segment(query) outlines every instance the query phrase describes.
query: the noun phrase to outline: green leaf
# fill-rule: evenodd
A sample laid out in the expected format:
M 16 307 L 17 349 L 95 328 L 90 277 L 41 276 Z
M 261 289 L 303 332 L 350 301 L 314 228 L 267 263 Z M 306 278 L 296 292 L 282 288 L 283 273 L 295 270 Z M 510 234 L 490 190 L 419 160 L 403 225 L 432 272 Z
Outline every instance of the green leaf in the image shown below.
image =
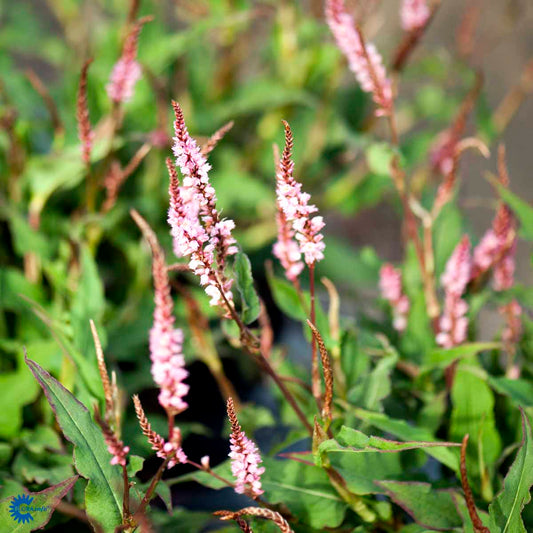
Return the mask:
M 0 376 L 0 404 L 2 407 L 0 410 L 0 437 L 7 438 L 12 438 L 19 434 L 22 423 L 22 410 L 23 406 L 34 401 L 38 395 L 39 389 L 37 385 L 25 366 L 22 351 L 18 351 L 16 356 L 17 358 L 17 366 L 15 371 L 2 373 Z
M 123 483 L 120 466 L 110 464 L 110 456 L 100 429 L 93 421 L 86 407 L 78 401 L 75 397 L 47 372 L 36 363 L 26 357 L 26 363 L 41 386 L 56 416 L 57 421 L 67 439 L 74 444 L 74 463 L 79 474 L 89 480 L 85 492 L 85 499 L 86 511 L 92 523 L 100 525 L 105 532 L 113 532 L 116 526 L 120 525 L 122 521 L 122 499 Z
M 241 297 L 242 309 L 241 308 L 242 319 L 245 324 L 249 324 L 258 318 L 260 311 L 260 303 L 259 298 L 255 290 L 250 261 L 247 255 L 240 250 L 235 257 L 234 264 L 235 280 L 237 288 Z
M 492 342 L 479 342 L 477 343 L 469 343 L 451 348 L 440 348 L 430 351 L 425 362 L 426 363 L 423 368 L 424 371 L 437 367 L 438 368 L 444 368 L 448 366 L 457 359 L 461 359 L 471 357 L 482 351 L 491 350 L 501 348 L 501 344 Z
M 496 428 L 494 416 L 494 394 L 484 380 L 474 373 L 476 369 L 472 367 L 467 367 L 463 361 L 457 368 L 451 392 L 452 409 L 449 436 L 450 440 L 461 441 L 465 434 L 469 434 L 472 443 L 468 451 L 477 450 L 478 446 L 482 446 L 482 458 L 485 465 L 490 469 L 498 458 L 501 450 L 501 440 Z M 472 474 L 479 474 L 478 459 L 477 455 L 472 455 Z
M 271 503 L 284 503 L 292 513 L 305 523 L 316 529 L 323 530 L 328 527 L 334 528 L 340 525 L 343 519 L 347 506 L 330 484 L 327 474 L 320 468 L 289 460 L 282 461 L 266 458 L 264 460 L 265 472 L 262 476 L 262 485 L 265 492 L 265 499 Z
M 82 354 L 92 353 L 93 341 L 89 323 L 90 319 L 94 320 L 97 326 L 101 319 L 103 314 L 105 303 L 103 284 L 100 279 L 96 262 L 86 247 L 81 247 L 80 259 L 81 274 L 76 291 L 73 296 L 71 311 L 71 317 L 73 328 L 73 337 L 75 345 Z
M 274 276 L 269 275 L 268 280 L 275 302 L 286 315 L 293 319 L 304 323 L 304 334 L 307 340 L 311 341 L 311 330 L 305 322 L 308 316 L 302 305 L 296 289 L 289 283 Z M 316 325 L 323 338 L 325 345 L 329 350 L 333 344 L 329 331 L 329 322 L 318 300 L 316 302 Z M 308 291 L 303 291 L 303 298 L 305 305 L 305 309 L 310 309 L 310 296 Z
M 356 408 L 352 410 L 356 417 L 369 423 L 381 430 L 405 441 L 415 441 L 438 442 L 434 437 L 427 429 L 413 426 L 403 420 L 393 419 L 384 414 L 371 412 Z M 423 451 L 451 469 L 458 472 L 459 468 L 458 454 L 453 453 L 453 451 L 446 448 L 424 448 Z
M 34 530 L 43 528 L 48 522 L 56 507 L 63 497 L 71 490 L 79 476 L 73 476 L 63 481 L 40 492 L 33 493 L 24 491 L 25 492 L 5 499 L 0 501 L 0 523 L 12 533 L 26 533 Z M 20 516 L 20 520 L 15 520 L 13 512 Z
M 511 379 L 504 377 L 498 377 L 488 376 L 488 383 L 499 393 L 509 397 L 513 402 L 519 406 L 525 407 L 529 407 L 533 406 L 533 385 L 530 381 L 523 379 Z
M 319 450 L 331 453 L 353 453 L 386 452 L 398 452 L 415 449 L 443 446 L 443 447 L 460 446 L 458 443 L 453 443 L 429 441 L 394 441 L 374 436 L 369 436 L 362 432 L 345 426 L 342 426 L 340 431 L 336 438 L 325 441 L 319 446 Z
M 388 496 L 405 511 L 420 525 L 433 530 L 440 530 L 449 531 L 462 525 L 462 520 L 457 511 L 451 491 L 443 490 L 435 490 L 430 484 L 424 483 L 407 482 L 385 481 L 378 481 L 377 483 L 382 486 Z
M 533 438 L 530 421 L 521 409 L 522 421 L 522 430 L 523 436 L 521 445 L 516 457 L 505 478 L 503 489 L 495 498 L 489 507 L 489 514 L 502 533 L 527 533 L 521 515 L 522 509 L 531 499 L 530 489 L 533 484 Z
M 366 158 L 369 169 L 373 172 L 380 175 L 391 175 L 391 164 L 394 153 L 394 151 L 388 143 L 376 143 L 371 145 L 370 145 L 366 151 Z
M 391 374 L 395 367 L 398 360 L 398 354 L 392 349 L 392 353 L 381 359 L 380 359 L 373 370 L 363 378 L 362 382 L 357 385 L 349 391 L 348 398 L 351 403 L 371 411 L 383 411 L 382 400 L 388 397 L 391 391 Z

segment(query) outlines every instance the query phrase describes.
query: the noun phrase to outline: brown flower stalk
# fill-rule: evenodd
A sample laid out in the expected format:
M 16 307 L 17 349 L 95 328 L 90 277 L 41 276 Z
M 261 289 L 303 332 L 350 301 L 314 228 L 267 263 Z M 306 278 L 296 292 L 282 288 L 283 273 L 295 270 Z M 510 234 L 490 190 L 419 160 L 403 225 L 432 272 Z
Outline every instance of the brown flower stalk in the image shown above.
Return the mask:
M 139 421 L 140 426 L 143 433 L 147 439 L 153 450 L 163 453 L 163 450 L 165 442 L 162 436 L 161 436 L 152 429 L 144 411 L 138 395 L 134 395 L 133 400 L 137 417 Z
M 294 533 L 288 523 L 280 513 L 267 508 L 251 507 L 247 507 L 235 512 L 222 510 L 214 513 L 215 515 L 220 517 L 221 520 L 235 520 L 240 517 L 246 515 L 262 518 L 272 521 L 280 530 L 283 533 Z
M 319 349 L 324 374 L 325 390 L 324 400 L 322 410 L 322 417 L 331 422 L 332 417 L 331 408 L 333 396 L 333 373 L 329 356 L 324 341 L 315 325 L 310 320 L 306 320 L 312 332 L 314 340 L 317 342 Z
M 106 445 L 107 445 L 109 453 L 113 455 L 111 462 L 111 464 L 118 464 L 125 467 L 126 463 L 127 454 L 129 451 L 129 447 L 125 446 L 123 442 L 118 438 L 116 434 L 106 421 L 102 419 L 98 408 L 95 404 L 94 411 L 94 418 L 96 422 L 100 427 L 102 431 Z
M 469 514 L 474 528 L 475 533 L 490 533 L 490 529 L 483 525 L 476 508 L 472 492 L 467 477 L 466 458 L 466 454 L 469 435 L 466 434 L 462 442 L 460 462 L 460 467 L 461 481 Z
M 93 135 L 91 128 L 87 98 L 87 85 L 88 69 L 93 60 L 92 58 L 85 61 L 81 70 L 77 101 L 76 117 L 78 124 L 78 132 L 79 138 L 82 144 L 82 161 L 88 166 L 90 163 L 90 159 L 92 144 L 92 139 Z
M 106 366 L 102 346 L 95 325 L 92 319 L 90 321 L 90 325 L 96 352 L 98 367 L 104 391 L 105 404 L 104 419 L 108 424 L 114 410 L 113 392 Z
M 109 170 L 104 180 L 104 186 L 106 190 L 106 197 L 102 206 L 102 212 L 106 213 L 115 205 L 120 190 L 127 179 L 139 166 L 152 147 L 151 143 L 144 143 L 133 156 L 124 169 L 122 169 L 120 164 L 117 160 L 113 160 Z
M 201 154 L 205 157 L 215 148 L 217 144 L 221 141 L 228 131 L 230 131 L 235 122 L 231 121 L 224 125 L 213 134 L 205 143 L 201 148 Z
M 430 15 L 426 23 L 422 26 L 406 34 L 394 54 L 394 58 L 392 64 L 392 71 L 395 73 L 400 73 L 403 69 L 422 38 L 424 34 L 434 18 L 440 6 L 441 0 L 435 0 L 431 9 Z

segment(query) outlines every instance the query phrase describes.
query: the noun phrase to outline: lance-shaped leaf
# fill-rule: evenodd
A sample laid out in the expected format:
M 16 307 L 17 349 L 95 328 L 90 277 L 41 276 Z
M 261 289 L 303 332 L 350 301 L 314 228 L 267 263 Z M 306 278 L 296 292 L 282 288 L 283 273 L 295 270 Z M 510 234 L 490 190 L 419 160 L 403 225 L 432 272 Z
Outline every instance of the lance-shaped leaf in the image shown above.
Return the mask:
M 516 405 L 523 407 L 533 407 L 533 385 L 530 381 L 525 379 L 512 379 L 504 377 L 499 377 L 487 376 L 489 385 L 496 391 L 499 393 L 509 397 Z
M 376 481 L 391 499 L 411 516 L 418 524 L 431 530 L 448 531 L 461 526 L 463 522 L 455 506 L 452 492 L 445 490 L 435 490 L 431 485 L 426 483 L 389 481 Z
M 34 530 L 43 528 L 48 522 L 61 499 L 70 491 L 79 476 L 73 476 L 61 482 L 42 491 L 34 493 L 26 492 L 11 496 L 0 501 L 0 523 L 5 530 L 11 533 L 26 533 Z
M 245 324 L 249 324 L 259 317 L 260 307 L 259 298 L 255 290 L 254 285 L 250 261 L 247 255 L 240 251 L 236 256 L 234 263 L 235 279 L 237 288 L 241 297 L 242 307 L 242 319 Z
M 366 411 L 355 407 L 353 411 L 356 417 L 369 423 L 375 427 L 385 432 L 389 433 L 402 440 L 407 441 L 418 441 L 437 442 L 431 432 L 424 428 L 412 426 L 408 422 L 403 420 L 390 418 L 384 414 Z M 447 448 L 437 448 L 429 447 L 422 450 L 430 455 L 451 469 L 457 472 L 459 471 L 459 462 L 458 458 L 459 454 Z
M 533 438 L 530 421 L 521 409 L 523 439 L 518 453 L 505 478 L 503 488 L 491 504 L 489 508 L 489 514 L 502 533 L 527 533 L 521 517 L 522 508 L 531 500 L 530 490 L 533 483 Z
M 390 440 L 374 436 L 369 436 L 360 431 L 343 426 L 335 439 L 330 439 L 320 444 L 319 449 L 319 453 L 370 453 L 374 452 L 383 453 L 399 452 L 409 450 L 425 448 L 446 447 L 460 447 L 459 443 L 423 441 L 405 441 L 403 442 Z
M 101 431 L 93 421 L 87 408 L 54 378 L 40 366 L 26 357 L 26 363 L 41 386 L 55 414 L 57 421 L 65 436 L 74 446 L 74 463 L 79 474 L 89 480 L 85 492 L 86 512 L 92 522 L 101 526 L 105 532 L 113 532 L 116 526 L 120 525 L 122 521 L 122 477 L 120 468 L 116 465 L 110 465 L 110 455 L 108 451 Z

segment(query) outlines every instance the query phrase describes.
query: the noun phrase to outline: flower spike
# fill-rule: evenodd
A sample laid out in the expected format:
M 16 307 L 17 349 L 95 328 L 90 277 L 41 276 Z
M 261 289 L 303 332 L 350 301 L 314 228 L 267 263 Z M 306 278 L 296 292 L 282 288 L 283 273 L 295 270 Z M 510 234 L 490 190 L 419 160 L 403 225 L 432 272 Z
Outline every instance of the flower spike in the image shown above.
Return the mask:
M 325 14 L 327 22 L 335 38 L 338 47 L 347 58 L 350 70 L 353 72 L 363 91 L 370 93 L 378 107 L 375 115 L 384 116 L 391 114 L 393 101 L 392 86 L 386 74 L 380 54 L 372 43 L 365 43 L 361 32 L 351 15 L 347 13 L 344 0 L 326 0 Z
M 302 184 L 297 182 L 293 176 L 294 165 L 292 158 L 293 137 L 289 124 L 284 120 L 285 134 L 285 147 L 278 167 L 276 192 L 278 208 L 281 215 L 278 215 L 278 227 L 280 234 L 274 250 L 275 255 L 280 259 L 289 279 L 294 279 L 302 271 L 295 244 L 297 244 L 299 253 L 304 256 L 305 263 L 310 266 L 323 259 L 325 246 L 323 236 L 320 232 L 325 225 L 321 216 L 310 218 L 311 214 L 318 211 L 315 205 L 309 203 L 310 195 L 302 191 Z M 293 235 L 297 242 L 293 241 Z M 291 226 L 287 227 L 288 222 Z
M 236 477 L 235 492 L 241 494 L 248 493 L 255 499 L 264 492 L 261 488 L 260 476 L 266 470 L 258 465 L 262 462 L 257 448 L 254 442 L 247 438 L 238 421 L 235 411 L 233 400 L 230 396 L 227 402 L 227 412 L 231 425 L 232 431 L 230 439 L 230 453 L 232 473 Z
M 171 416 L 184 411 L 188 406 L 184 399 L 190 387 L 183 382 L 188 376 L 182 351 L 183 333 L 181 329 L 174 328 L 173 304 L 170 292 L 170 287 L 164 254 L 155 235 L 146 222 L 136 211 L 132 210 L 131 214 L 143 233 L 152 248 L 153 260 L 152 267 L 155 291 L 154 323 L 150 333 L 150 349 L 152 364 L 152 375 L 156 384 L 160 387 L 159 402 Z
M 400 332 L 404 330 L 407 326 L 407 317 L 410 306 L 409 298 L 402 292 L 402 276 L 401 271 L 394 268 L 391 264 L 388 263 L 383 265 L 380 271 L 380 281 L 379 283 L 382 297 L 390 303 L 393 311 L 393 327 Z

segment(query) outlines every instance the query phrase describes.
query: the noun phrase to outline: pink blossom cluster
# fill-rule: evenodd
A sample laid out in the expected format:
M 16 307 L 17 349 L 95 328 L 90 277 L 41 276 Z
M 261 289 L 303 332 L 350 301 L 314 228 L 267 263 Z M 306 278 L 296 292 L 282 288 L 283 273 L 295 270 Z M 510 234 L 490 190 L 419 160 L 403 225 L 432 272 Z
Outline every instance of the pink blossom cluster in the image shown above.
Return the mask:
M 401 8 L 401 16 L 402 26 L 404 30 L 410 32 L 421 28 L 425 26 L 430 16 L 430 10 L 426 0 L 403 0 Z
M 393 311 L 393 327 L 398 331 L 404 331 L 407 325 L 407 316 L 409 311 L 410 305 L 408 298 L 402 291 L 402 275 L 400 269 L 395 269 L 393 265 L 387 263 L 383 265 L 380 271 L 380 288 L 382 297 L 390 303 Z
M 189 267 L 200 279 L 201 284 L 210 298 L 210 305 L 226 308 L 225 301 L 232 302 L 233 298 L 231 290 L 232 280 L 225 277 L 224 270 L 226 257 L 237 252 L 236 242 L 231 233 L 235 226 L 233 220 L 221 219 L 216 207 L 216 193 L 209 181 L 208 173 L 211 168 L 194 139 L 189 135 L 180 106 L 173 102 L 176 119 L 174 123 L 175 133 L 173 149 L 176 158 L 176 162 L 183 175 L 183 183 L 180 187 L 173 165 L 169 165 L 170 181 L 170 207 L 168 217 L 172 235 L 175 254 L 179 257 L 189 257 Z
M 474 250 L 472 279 L 476 279 L 492 268 L 494 272 L 494 289 L 498 291 L 504 290 L 509 288 L 513 285 L 515 264 L 516 238 L 516 231 L 512 215 L 509 209 L 506 205 L 502 204 L 499 208 L 492 225 L 492 228 L 488 230 Z
M 437 343 L 444 347 L 448 348 L 461 344 L 466 340 L 468 325 L 468 320 L 466 316 L 468 309 L 468 304 L 461 298 L 470 279 L 472 264 L 470 252 L 470 241 L 465 235 L 455 249 L 447 263 L 444 273 L 441 278 L 441 282 L 445 292 L 445 301 L 444 310 L 439 322 L 439 332 L 436 337 Z
M 178 427 L 174 427 L 171 440 L 164 443 L 161 449 L 157 449 L 156 455 L 161 458 L 165 459 L 172 456 L 168 463 L 167 468 L 171 468 L 179 463 L 183 464 L 187 463 L 188 458 L 187 457 L 181 446 L 181 432 Z
M 183 382 L 188 376 L 182 351 L 183 333 L 181 329 L 174 328 L 173 304 L 170 292 L 169 282 L 164 258 L 161 253 L 154 253 L 153 272 L 155 291 L 155 299 L 154 322 L 150 334 L 149 342 L 152 364 L 151 372 L 154 380 L 160 389 L 159 402 L 170 414 L 176 414 L 186 409 L 189 405 L 183 400 L 190 387 Z
M 109 439 L 105 438 L 109 454 L 110 453 L 113 456 L 110 462 L 113 465 L 117 465 L 126 466 L 126 457 L 130 449 L 128 446 L 124 446 L 122 441 L 118 440 L 117 438 Z
M 110 80 L 106 87 L 109 98 L 116 103 L 127 102 L 132 98 L 136 82 L 141 78 L 142 72 L 141 66 L 136 59 L 137 53 L 137 46 L 139 34 L 144 23 L 151 19 L 147 17 L 136 22 L 126 38 L 121 56 L 114 66 L 110 76 Z
M 280 226 L 279 230 L 281 237 L 276 244 L 274 252 L 278 258 L 284 257 L 286 274 L 289 279 L 302 270 L 296 252 L 296 244 L 300 254 L 304 256 L 305 263 L 310 266 L 323 259 L 325 246 L 321 232 L 325 224 L 321 216 L 309 217 L 318 210 L 315 205 L 309 203 L 310 195 L 302 191 L 302 184 L 297 182 L 293 176 L 294 165 L 292 158 L 293 137 L 288 123 L 284 121 L 285 131 L 285 146 L 278 170 L 276 190 L 278 210 L 283 214 L 278 217 L 278 222 L 285 220 L 290 226 L 289 231 L 286 227 Z
M 294 231 L 291 226 L 287 221 L 283 212 L 278 204 L 278 211 L 276 215 L 276 219 L 278 230 L 278 238 L 273 247 L 273 254 L 280 262 L 285 271 L 286 276 L 289 281 L 295 281 L 304 268 L 304 264 L 301 260 L 301 253 L 298 244 L 294 238 Z
M 445 130 L 438 135 L 438 136 L 430 151 L 430 160 L 433 168 L 440 172 L 443 176 L 447 176 L 453 170 L 456 156 L 456 150 L 459 139 L 457 135 L 451 130 Z
M 356 26 L 353 17 L 347 13 L 343 0 L 327 0 L 325 10 L 327 22 L 336 40 L 337 45 L 347 58 L 350 69 L 354 74 L 362 89 L 366 92 L 371 93 L 378 108 L 375 115 L 382 116 L 390 114 L 392 106 L 392 85 L 386 74 L 380 54 L 372 43 L 365 44 L 360 31 Z
M 135 84 L 141 78 L 142 72 L 140 64 L 134 59 L 130 59 L 126 57 L 121 57 L 115 64 L 110 76 L 110 80 L 106 87 L 109 98 L 117 103 L 130 101 L 133 96 Z
M 264 492 L 261 487 L 260 477 L 265 471 L 264 467 L 259 466 L 262 461 L 255 443 L 249 439 L 242 430 L 237 420 L 233 402 L 230 397 L 228 400 L 228 414 L 232 428 L 232 433 L 230 439 L 231 446 L 229 456 L 231 460 L 231 467 L 233 475 L 236 479 L 235 488 L 235 492 L 242 494 L 248 491 L 253 498 L 259 496 Z

